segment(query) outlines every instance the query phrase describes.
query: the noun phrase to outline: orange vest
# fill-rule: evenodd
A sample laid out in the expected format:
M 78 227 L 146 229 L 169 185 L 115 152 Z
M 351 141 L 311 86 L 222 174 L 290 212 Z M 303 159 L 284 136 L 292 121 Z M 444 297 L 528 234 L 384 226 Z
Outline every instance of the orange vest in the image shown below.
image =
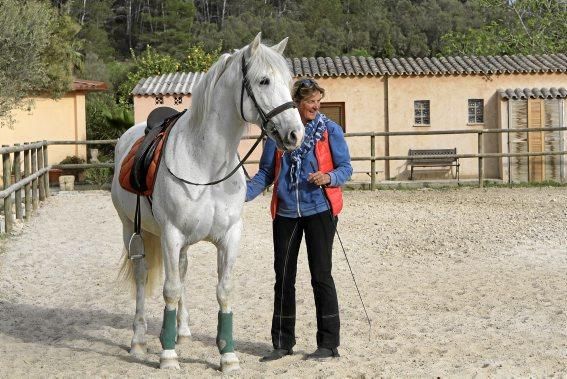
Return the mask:
M 322 138 L 315 143 L 315 154 L 320 172 L 327 173 L 334 169 L 333 165 L 331 149 L 330 148 L 328 136 L 328 131 L 325 131 Z M 335 216 L 339 214 L 343 207 L 343 202 L 342 191 L 340 187 L 323 187 L 326 196 L 331 206 L 332 215 Z M 281 167 L 281 159 L 283 155 L 282 151 L 276 149 L 275 159 L 274 182 L 271 206 L 271 212 L 272 218 L 275 218 L 277 211 L 278 202 L 277 189 Z

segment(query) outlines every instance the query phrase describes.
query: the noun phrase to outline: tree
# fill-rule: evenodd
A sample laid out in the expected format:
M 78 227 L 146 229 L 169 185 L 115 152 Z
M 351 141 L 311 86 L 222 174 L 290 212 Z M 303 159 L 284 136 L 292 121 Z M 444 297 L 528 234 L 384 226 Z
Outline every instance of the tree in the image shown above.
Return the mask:
M 51 31 L 48 44 L 41 54 L 42 60 L 44 64 L 46 77 L 46 84 L 42 89 L 50 91 L 55 97 L 59 97 L 70 90 L 73 78 L 73 70 L 80 69 L 83 61 L 82 56 L 79 51 L 81 47 L 81 41 L 75 37 L 80 29 L 79 25 L 68 15 L 61 15 L 52 19 L 51 26 Z
M 0 126 L 12 125 L 11 110 L 24 105 L 24 99 L 41 92 L 47 92 L 55 96 L 59 95 L 70 88 L 71 58 L 67 53 L 69 48 L 72 44 L 73 29 L 70 20 L 61 18 L 49 3 L 34 1 L 0 0 L 0 68 Z M 58 30 L 61 26 L 65 30 Z
M 85 56 L 89 53 L 93 53 L 105 61 L 114 59 L 117 54 L 110 40 L 105 26 L 112 13 L 112 0 L 84 0 L 72 2 L 71 14 L 82 27 L 77 38 L 89 42 L 83 44 L 83 53 Z
M 190 72 L 203 72 L 208 70 L 218 59 L 220 55 L 221 48 L 220 43 L 217 48 L 209 52 L 205 50 L 203 44 L 197 44 L 190 47 L 187 52 L 185 61 L 182 64 L 182 70 Z
M 447 54 L 478 55 L 529 54 L 537 54 L 563 52 L 567 51 L 567 22 L 567 5 L 564 1 L 556 0 L 518 0 L 514 1 L 488 0 L 478 0 L 486 11 L 503 13 L 505 16 L 501 18 L 478 28 L 470 29 L 464 32 L 450 32 L 442 37 L 443 53 Z
M 150 45 L 160 52 L 169 54 L 178 59 L 183 59 L 182 52 L 191 44 L 192 40 L 189 36 L 189 32 L 192 27 L 196 11 L 192 1 L 182 0 L 163 0 L 160 5 L 155 15 L 150 15 L 149 18 L 154 24 L 152 28 L 154 31 L 150 33 L 145 33 L 140 35 L 140 41 L 146 45 Z

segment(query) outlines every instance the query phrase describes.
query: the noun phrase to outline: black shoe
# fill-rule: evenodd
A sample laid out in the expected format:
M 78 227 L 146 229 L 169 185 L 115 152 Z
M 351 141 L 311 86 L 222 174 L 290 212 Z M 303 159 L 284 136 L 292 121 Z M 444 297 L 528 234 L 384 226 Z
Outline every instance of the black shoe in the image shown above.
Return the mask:
M 259 362 L 267 362 L 277 360 L 282 358 L 285 356 L 294 354 L 292 349 L 274 349 L 271 353 L 267 355 L 262 357 Z
M 306 359 L 323 361 L 328 360 L 334 358 L 339 358 L 340 356 L 339 352 L 338 352 L 337 348 L 330 349 L 321 347 L 318 347 L 316 351 L 306 356 Z

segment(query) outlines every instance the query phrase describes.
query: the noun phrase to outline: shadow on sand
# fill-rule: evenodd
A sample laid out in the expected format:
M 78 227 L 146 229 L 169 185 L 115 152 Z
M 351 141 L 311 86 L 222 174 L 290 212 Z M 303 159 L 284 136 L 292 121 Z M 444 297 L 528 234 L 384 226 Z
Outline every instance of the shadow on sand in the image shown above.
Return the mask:
M 154 368 L 158 368 L 159 364 L 126 355 L 118 355 L 112 351 L 118 349 L 128 353 L 130 347 L 105 337 L 96 331 L 106 328 L 123 329 L 131 331 L 133 314 L 119 314 L 97 309 L 93 310 L 50 308 L 28 304 L 11 303 L 0 300 L 0 335 L 10 336 L 24 343 L 38 343 L 53 347 L 66 348 L 79 352 L 92 352 L 110 357 L 115 357 L 121 360 L 145 365 Z M 243 353 L 260 357 L 272 349 L 270 344 L 235 340 L 236 353 Z M 147 317 L 148 325 L 148 338 L 159 338 L 159 333 L 161 326 L 161 319 L 154 317 Z M 193 333 L 191 340 L 207 345 L 216 346 L 215 336 Z M 201 364 L 218 371 L 218 366 L 204 360 L 180 357 L 180 363 L 194 363 Z M 107 345 L 106 349 L 84 347 L 76 346 L 76 342 L 81 340 L 92 344 L 96 343 Z

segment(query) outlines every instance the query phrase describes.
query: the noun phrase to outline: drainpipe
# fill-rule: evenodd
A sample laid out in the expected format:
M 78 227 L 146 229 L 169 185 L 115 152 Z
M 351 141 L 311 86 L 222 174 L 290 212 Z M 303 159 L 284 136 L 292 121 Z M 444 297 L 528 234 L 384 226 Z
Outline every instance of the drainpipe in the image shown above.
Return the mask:
M 384 122 L 385 133 L 390 131 L 389 124 L 389 84 L 388 75 L 385 75 L 384 78 Z M 384 164 L 385 170 L 385 180 L 390 180 L 390 160 L 385 160 Z M 389 147 L 389 139 L 390 139 L 388 135 L 385 136 L 384 154 L 386 157 L 390 156 Z

